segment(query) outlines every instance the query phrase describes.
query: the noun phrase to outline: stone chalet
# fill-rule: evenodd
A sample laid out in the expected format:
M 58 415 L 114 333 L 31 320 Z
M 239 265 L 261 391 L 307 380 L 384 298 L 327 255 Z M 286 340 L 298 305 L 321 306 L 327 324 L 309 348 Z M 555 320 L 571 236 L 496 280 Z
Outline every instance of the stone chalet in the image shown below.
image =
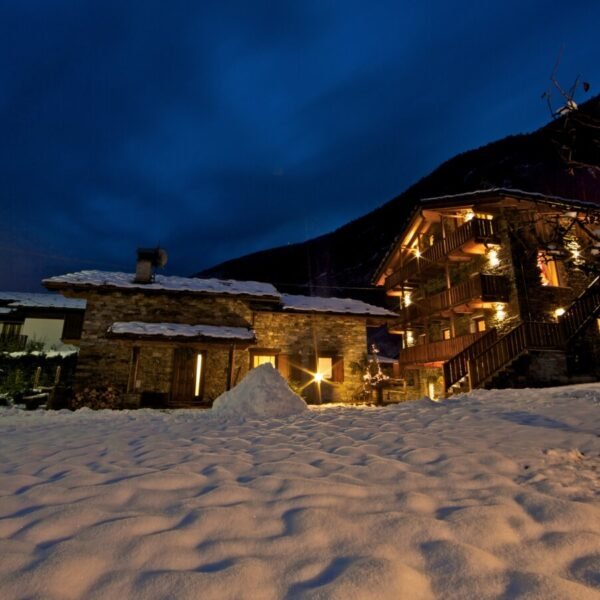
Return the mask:
M 250 368 L 269 362 L 311 402 L 352 401 L 362 389 L 362 375 L 351 366 L 361 361 L 367 351 L 367 326 L 378 326 L 397 320 L 397 313 L 353 299 L 322 298 L 282 294 L 274 286 L 265 283 L 153 275 L 147 252 L 139 255 L 136 274 L 93 271 L 84 271 L 46 279 L 43 285 L 70 298 L 85 299 L 86 305 L 74 391 L 84 402 L 90 391 L 112 387 L 111 404 L 116 407 L 161 406 L 185 407 L 209 405 L 215 398 L 239 382 Z
M 426 199 L 419 201 L 374 276 L 374 284 L 385 288 L 388 295 L 398 299 L 401 316 L 393 329 L 403 340 L 399 356 L 399 371 L 407 382 L 407 397 L 440 397 L 477 387 L 538 386 L 597 379 L 600 375 L 600 340 L 597 318 L 600 312 L 600 207 L 596 204 L 510 189 L 490 189 L 458 195 Z

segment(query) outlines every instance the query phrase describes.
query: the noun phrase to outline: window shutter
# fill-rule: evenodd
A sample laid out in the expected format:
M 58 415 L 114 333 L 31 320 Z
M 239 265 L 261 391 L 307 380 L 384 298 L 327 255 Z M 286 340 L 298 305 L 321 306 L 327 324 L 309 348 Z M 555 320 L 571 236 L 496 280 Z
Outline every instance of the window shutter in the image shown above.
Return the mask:
M 344 380 L 344 361 L 342 356 L 333 357 L 332 380 L 333 382 L 342 383 Z
M 280 353 L 277 357 L 277 367 L 279 372 L 285 380 L 289 380 L 290 376 L 290 358 L 288 354 L 284 354 Z

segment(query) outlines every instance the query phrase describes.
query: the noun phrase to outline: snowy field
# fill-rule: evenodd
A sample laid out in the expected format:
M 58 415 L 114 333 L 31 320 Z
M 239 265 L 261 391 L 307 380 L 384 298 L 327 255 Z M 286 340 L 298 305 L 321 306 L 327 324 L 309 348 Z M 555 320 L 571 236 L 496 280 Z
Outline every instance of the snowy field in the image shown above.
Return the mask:
M 278 419 L 219 418 L 208 411 L 29 413 L 8 409 L 0 411 L 0 599 L 244 599 L 327 598 L 342 600 L 452 598 L 600 599 L 600 385 L 542 390 L 478 392 L 440 405 L 427 400 L 383 409 L 330 407 Z

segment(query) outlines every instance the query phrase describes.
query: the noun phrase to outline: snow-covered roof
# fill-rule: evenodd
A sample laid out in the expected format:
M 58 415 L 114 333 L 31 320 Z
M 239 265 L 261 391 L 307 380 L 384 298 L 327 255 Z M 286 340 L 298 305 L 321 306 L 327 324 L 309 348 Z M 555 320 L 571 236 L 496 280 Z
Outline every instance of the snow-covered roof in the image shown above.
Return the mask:
M 49 288 L 80 287 L 86 288 L 103 287 L 122 289 L 182 292 L 189 292 L 202 294 L 237 295 L 267 298 L 281 302 L 284 311 L 315 312 L 385 317 L 397 317 L 392 311 L 357 300 L 345 298 L 329 298 L 282 294 L 271 284 L 251 281 L 242 281 L 156 275 L 154 282 L 146 284 L 133 282 L 134 275 L 130 273 L 95 271 L 90 270 L 66 274 L 45 279 L 43 283 Z
M 284 311 L 297 312 L 312 312 L 327 313 L 359 315 L 383 317 L 398 317 L 396 313 L 381 307 L 372 305 L 359 300 L 344 298 L 331 297 L 331 298 L 296 295 L 282 294 L 281 299 Z
M 42 356 L 48 358 L 54 358 L 59 357 L 63 358 L 71 356 L 79 352 L 78 348 L 72 347 L 66 347 L 61 350 L 33 351 L 30 352 L 26 351 L 17 351 L 4 354 L 11 358 L 21 358 L 25 356 Z
M 255 331 L 242 327 L 215 326 L 209 325 L 195 325 L 168 323 L 122 322 L 115 322 L 108 328 L 108 333 L 115 335 L 142 337 L 191 338 L 213 340 L 244 341 L 255 341 Z
M 507 196 L 519 199 L 543 202 L 548 204 L 579 208 L 583 210 L 590 209 L 600 210 L 600 205 L 596 202 L 561 197 L 511 188 L 494 187 L 481 189 L 467 192 L 422 198 L 415 201 L 410 212 L 404 222 L 399 225 L 397 234 L 381 259 L 371 278 L 371 283 L 376 285 L 388 263 L 389 259 L 394 253 L 412 219 L 424 206 L 449 203 L 462 201 L 466 202 L 490 196 Z
M 122 289 L 138 289 L 159 291 L 188 292 L 204 294 L 235 295 L 265 297 L 279 299 L 279 293 L 273 285 L 261 282 L 193 278 L 187 277 L 156 275 L 153 283 L 134 283 L 135 275 L 131 273 L 111 272 L 92 270 L 87 270 L 53 277 L 43 280 L 44 285 L 51 288 L 78 287 L 106 287 Z
M 432 203 L 450 201 L 461 199 L 477 198 L 492 195 L 511 196 L 517 198 L 534 200 L 548 203 L 552 203 L 598 209 L 599 207 L 598 203 L 563 197 L 550 195 L 537 192 L 532 192 L 518 189 L 497 187 L 477 190 L 455 194 L 424 198 L 419 201 L 422 203 Z
M 42 293 L 12 292 L 0 292 L 0 303 L 6 303 L 9 307 L 16 308 L 20 307 L 45 308 L 85 309 L 86 305 L 86 301 L 81 299 L 66 298 L 60 294 Z

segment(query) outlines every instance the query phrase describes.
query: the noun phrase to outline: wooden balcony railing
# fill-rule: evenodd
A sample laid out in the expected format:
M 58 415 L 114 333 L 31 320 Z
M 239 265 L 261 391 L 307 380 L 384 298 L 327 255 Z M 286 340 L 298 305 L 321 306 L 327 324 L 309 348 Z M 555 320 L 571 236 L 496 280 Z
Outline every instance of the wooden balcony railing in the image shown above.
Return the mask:
M 439 313 L 454 307 L 475 301 L 486 302 L 509 302 L 509 287 L 508 280 L 502 276 L 479 274 L 437 294 L 418 300 L 401 311 L 401 322 L 410 322 L 434 314 Z
M 480 243 L 499 243 L 499 239 L 496 222 L 492 220 L 474 218 L 468 221 L 444 238 L 423 251 L 419 258 L 414 258 L 402 266 L 387 278 L 385 284 L 386 290 L 392 289 L 413 278 L 421 271 L 425 270 L 431 265 L 444 260 L 450 253 L 459 249 L 463 246 L 472 241 Z
M 563 347 L 563 336 L 558 323 L 534 322 L 523 322 L 516 327 L 478 355 L 468 361 L 469 376 L 471 389 L 478 387 L 501 369 L 509 364 L 522 354 L 525 350 L 534 349 L 558 349 Z
M 596 277 L 584 292 L 577 298 L 560 318 L 560 323 L 565 340 L 569 341 L 588 323 L 600 313 L 600 277 Z
M 418 345 L 402 349 L 399 354 L 398 361 L 400 364 L 423 363 L 446 361 L 464 350 L 465 348 L 484 335 L 485 332 L 478 332 L 461 336 L 446 340 Z

